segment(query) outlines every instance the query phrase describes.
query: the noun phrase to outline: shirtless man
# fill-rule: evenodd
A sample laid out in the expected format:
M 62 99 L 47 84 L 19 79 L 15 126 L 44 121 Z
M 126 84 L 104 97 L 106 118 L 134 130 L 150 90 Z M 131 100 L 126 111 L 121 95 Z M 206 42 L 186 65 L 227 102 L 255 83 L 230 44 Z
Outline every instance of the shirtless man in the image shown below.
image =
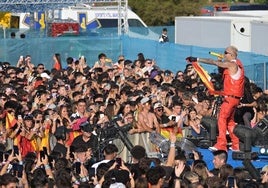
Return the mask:
M 140 136 L 139 141 L 141 142 L 140 145 L 144 146 L 146 150 L 147 154 L 149 152 L 155 151 L 155 146 L 150 142 L 149 138 L 149 134 L 154 131 L 155 131 L 158 133 L 160 133 L 160 127 L 158 122 L 154 113 L 150 112 L 151 106 L 151 102 L 149 98 L 148 97 L 144 97 L 141 101 L 141 111 L 138 113 L 137 126 L 140 132 Z
M 160 127 L 158 122 L 154 113 L 150 112 L 151 106 L 151 102 L 149 98 L 147 97 L 145 97 L 141 100 L 142 108 L 138 115 L 138 120 L 137 125 L 139 129 L 140 127 L 140 132 L 150 132 L 155 131 L 159 133 L 160 131 Z

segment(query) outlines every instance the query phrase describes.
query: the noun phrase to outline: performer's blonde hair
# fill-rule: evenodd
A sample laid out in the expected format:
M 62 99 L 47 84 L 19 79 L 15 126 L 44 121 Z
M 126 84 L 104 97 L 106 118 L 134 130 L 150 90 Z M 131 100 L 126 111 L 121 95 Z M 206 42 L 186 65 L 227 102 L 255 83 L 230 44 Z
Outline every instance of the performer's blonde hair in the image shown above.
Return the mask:
M 231 45 L 231 46 L 228 47 L 233 53 L 236 58 L 238 54 L 238 50 L 237 47 Z

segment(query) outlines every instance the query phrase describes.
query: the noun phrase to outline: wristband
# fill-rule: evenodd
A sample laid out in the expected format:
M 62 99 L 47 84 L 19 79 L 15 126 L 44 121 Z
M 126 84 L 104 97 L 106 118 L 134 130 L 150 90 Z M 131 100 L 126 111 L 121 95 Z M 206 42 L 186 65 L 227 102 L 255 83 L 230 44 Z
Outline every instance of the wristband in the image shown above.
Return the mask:
M 175 147 L 175 143 L 170 143 L 170 147 Z
M 167 127 L 168 126 L 165 122 L 163 125 L 163 127 Z
M 86 176 L 84 177 L 82 177 L 80 178 L 81 182 L 85 182 L 88 181 L 89 178 Z
M 47 169 L 50 169 L 50 167 L 47 163 L 45 166 L 44 164 L 45 170 Z
M 80 185 L 80 182 L 77 180 L 76 180 L 72 182 L 74 183 L 72 184 L 79 185 Z

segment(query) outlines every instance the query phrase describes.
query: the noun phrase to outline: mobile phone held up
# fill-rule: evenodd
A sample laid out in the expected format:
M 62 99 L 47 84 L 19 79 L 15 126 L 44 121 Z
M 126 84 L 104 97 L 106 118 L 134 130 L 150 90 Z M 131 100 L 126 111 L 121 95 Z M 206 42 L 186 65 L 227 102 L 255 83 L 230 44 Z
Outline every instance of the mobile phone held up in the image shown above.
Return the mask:
M 75 172 L 78 174 L 82 173 L 81 172 L 81 163 L 79 162 L 75 162 Z
M 122 165 L 122 159 L 118 157 L 115 159 L 116 163 L 116 168 L 119 169 L 120 169 L 120 168 Z
M 227 188 L 234 188 L 235 186 L 235 177 L 233 176 L 229 176 L 227 179 Z
M 19 155 L 19 149 L 17 145 L 14 145 L 13 148 L 14 152 L 14 156 Z

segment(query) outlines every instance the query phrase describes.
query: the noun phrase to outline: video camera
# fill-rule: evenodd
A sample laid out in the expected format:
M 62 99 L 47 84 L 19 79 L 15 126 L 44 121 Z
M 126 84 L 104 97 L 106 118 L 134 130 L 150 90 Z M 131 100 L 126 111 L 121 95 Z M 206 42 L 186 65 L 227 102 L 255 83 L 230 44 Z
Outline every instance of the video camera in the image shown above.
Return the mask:
M 119 126 L 114 120 L 110 122 L 103 127 L 101 127 L 97 125 L 97 135 L 99 135 L 102 141 L 103 140 L 113 140 L 117 138 L 119 138 L 119 134 L 122 133 L 127 134 L 128 131 L 132 129 L 132 124 L 127 124 L 123 126 Z
M 123 119 L 122 118 L 121 116 L 115 116 L 112 121 L 111 121 L 104 127 L 97 126 L 97 128 L 96 132 L 98 137 L 99 143 L 99 148 L 101 148 L 107 145 L 107 143 L 115 139 L 119 139 L 122 141 L 129 151 L 133 148 L 133 145 L 128 138 L 128 132 L 131 128 L 132 130 L 132 124 L 127 124 L 123 126 L 119 126 L 117 122 Z

